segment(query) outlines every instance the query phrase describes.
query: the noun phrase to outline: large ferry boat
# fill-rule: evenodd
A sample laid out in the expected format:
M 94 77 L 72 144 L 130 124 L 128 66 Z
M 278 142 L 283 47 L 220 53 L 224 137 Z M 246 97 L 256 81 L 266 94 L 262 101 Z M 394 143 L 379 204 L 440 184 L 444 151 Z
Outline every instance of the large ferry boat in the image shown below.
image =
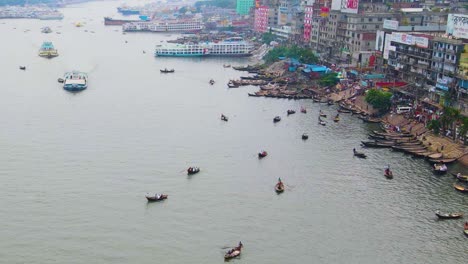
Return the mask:
M 64 84 L 63 88 L 68 91 L 76 92 L 81 91 L 87 88 L 87 85 L 88 77 L 86 73 L 78 72 L 79 71 L 75 71 L 71 72 L 67 72 L 64 77 Z
M 57 50 L 55 49 L 53 44 L 51 43 L 53 42 L 43 42 L 43 43 L 39 51 L 39 56 L 42 57 L 51 58 L 56 57 L 59 55 Z
M 165 21 L 137 22 L 127 23 L 123 25 L 123 31 L 136 31 L 157 32 L 194 32 L 199 31 L 203 29 L 203 23 L 199 20 L 169 20 Z
M 169 43 L 157 45 L 155 51 L 155 56 L 181 57 L 200 56 L 251 56 L 252 54 L 253 45 L 245 41 L 239 37 L 232 37 L 220 42 L 211 42 L 196 44 L 179 44 Z

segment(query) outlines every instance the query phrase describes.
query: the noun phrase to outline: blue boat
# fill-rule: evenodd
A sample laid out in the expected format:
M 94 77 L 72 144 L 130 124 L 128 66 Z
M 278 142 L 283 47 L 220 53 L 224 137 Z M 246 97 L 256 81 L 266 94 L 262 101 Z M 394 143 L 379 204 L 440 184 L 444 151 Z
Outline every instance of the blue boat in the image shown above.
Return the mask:
M 74 92 L 78 92 L 86 89 L 87 87 L 87 83 L 88 77 L 86 73 L 78 72 L 79 71 L 74 71 L 72 72 L 67 72 L 64 77 L 64 84 L 63 88 L 68 91 Z
M 117 9 L 119 13 L 121 13 L 123 15 L 139 15 L 140 13 L 140 11 L 139 10 L 131 9 L 123 7 L 118 7 Z

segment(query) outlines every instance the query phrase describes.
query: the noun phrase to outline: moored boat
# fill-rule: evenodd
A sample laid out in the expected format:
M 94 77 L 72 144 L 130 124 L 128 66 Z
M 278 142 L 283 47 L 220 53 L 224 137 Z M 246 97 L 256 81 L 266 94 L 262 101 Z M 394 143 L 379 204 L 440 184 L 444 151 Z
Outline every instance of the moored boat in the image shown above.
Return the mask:
M 189 167 L 187 170 L 187 174 L 190 175 L 198 173 L 200 170 L 198 167 Z
M 441 219 L 452 219 L 461 218 L 463 215 L 463 213 L 455 212 L 457 213 L 443 213 L 438 210 L 435 213 L 438 218 Z
M 87 84 L 88 78 L 87 74 L 86 74 L 82 72 L 75 71 L 71 72 L 67 72 L 64 77 L 64 83 L 63 88 L 68 91 L 75 92 L 81 91 L 87 88 Z
M 273 122 L 275 123 L 281 121 L 281 117 L 280 116 L 276 116 L 275 118 L 274 116 Z
M 454 158 L 448 158 L 446 159 L 430 159 L 428 160 L 432 163 L 441 163 L 448 164 L 456 161 L 458 159 Z
M 168 198 L 168 195 L 162 194 L 155 194 L 154 196 L 150 196 L 148 193 L 145 197 L 147 198 L 148 202 L 160 201 L 164 200 Z
M 230 80 L 227 85 L 228 85 L 229 88 L 237 88 L 240 86 L 234 82 L 235 81 Z
M 349 111 L 351 110 L 341 109 L 336 110 L 340 113 L 351 113 L 351 111 Z

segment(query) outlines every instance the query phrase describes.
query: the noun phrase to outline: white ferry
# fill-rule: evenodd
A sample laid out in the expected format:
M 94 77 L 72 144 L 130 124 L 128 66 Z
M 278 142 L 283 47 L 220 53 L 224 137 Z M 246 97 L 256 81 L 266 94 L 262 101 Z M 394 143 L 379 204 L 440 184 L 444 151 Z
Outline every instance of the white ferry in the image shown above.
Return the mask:
M 79 71 L 75 71 L 71 72 L 67 72 L 64 77 L 64 84 L 63 88 L 68 91 L 75 92 L 81 91 L 87 88 L 87 83 L 88 77 L 86 73 L 78 72 Z
M 203 29 L 203 23 L 199 20 L 169 20 L 165 21 L 152 21 L 148 22 L 142 21 L 127 23 L 123 24 L 123 31 L 135 31 L 158 32 L 194 32 L 199 31 Z
M 202 56 L 251 56 L 252 54 L 253 45 L 245 41 L 239 37 L 233 37 L 220 42 L 212 42 L 197 44 L 176 44 L 168 43 L 156 46 L 155 52 L 155 56 L 181 57 Z

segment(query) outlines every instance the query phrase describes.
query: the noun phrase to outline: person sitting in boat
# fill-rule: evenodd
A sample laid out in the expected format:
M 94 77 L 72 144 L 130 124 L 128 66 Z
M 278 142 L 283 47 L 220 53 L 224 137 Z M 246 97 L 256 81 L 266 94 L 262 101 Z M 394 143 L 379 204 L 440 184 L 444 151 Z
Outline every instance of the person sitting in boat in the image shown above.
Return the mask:
M 440 171 L 447 171 L 447 166 L 444 164 L 443 163 L 440 167 Z
M 155 196 L 156 199 L 160 199 L 160 194 L 156 193 Z
M 458 178 L 462 176 L 460 172 L 456 174 L 457 179 Z

